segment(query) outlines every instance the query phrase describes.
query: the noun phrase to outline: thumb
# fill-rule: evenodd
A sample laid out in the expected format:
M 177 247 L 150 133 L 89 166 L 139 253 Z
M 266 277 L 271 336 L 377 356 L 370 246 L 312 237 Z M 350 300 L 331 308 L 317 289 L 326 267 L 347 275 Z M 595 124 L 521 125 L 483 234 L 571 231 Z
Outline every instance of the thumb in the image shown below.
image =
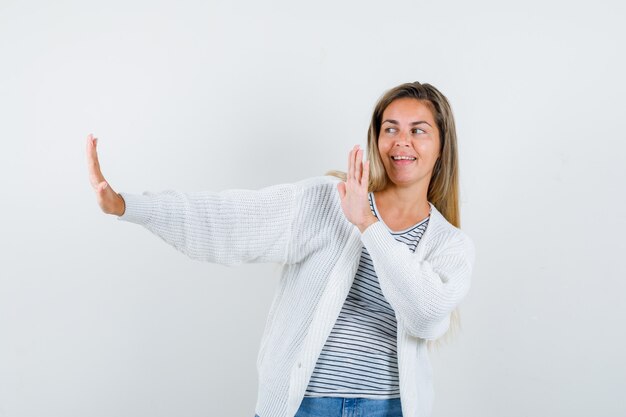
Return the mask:
M 339 193 L 341 200 L 342 198 L 342 201 L 346 194 L 346 186 L 345 182 L 341 182 L 337 184 L 337 186 Z

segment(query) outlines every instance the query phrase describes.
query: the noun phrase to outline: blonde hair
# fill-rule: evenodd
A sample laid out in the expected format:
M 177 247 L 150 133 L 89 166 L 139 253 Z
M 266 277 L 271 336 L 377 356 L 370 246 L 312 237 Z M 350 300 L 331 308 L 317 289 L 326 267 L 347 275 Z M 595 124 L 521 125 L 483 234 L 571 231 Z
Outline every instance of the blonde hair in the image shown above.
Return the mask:
M 455 124 L 451 107 L 446 97 L 431 84 L 416 82 L 399 85 L 389 90 L 381 96 L 374 109 L 368 131 L 367 142 L 367 151 L 370 162 L 370 170 L 368 190 L 372 192 L 384 190 L 388 185 L 390 180 L 385 170 L 378 148 L 378 140 L 384 110 L 394 101 L 401 98 L 414 98 L 426 104 L 433 114 L 439 131 L 440 147 L 441 153 L 435 164 L 428 188 L 427 197 L 428 201 L 432 203 L 452 225 L 460 228 L 458 163 L 457 141 Z M 434 341 L 427 341 L 429 349 L 440 346 L 440 341 L 449 341 L 451 336 L 457 333 L 460 329 L 460 313 L 458 308 L 451 313 L 450 327 L 444 336 Z M 332 169 L 325 174 L 335 176 L 345 181 L 347 173 Z

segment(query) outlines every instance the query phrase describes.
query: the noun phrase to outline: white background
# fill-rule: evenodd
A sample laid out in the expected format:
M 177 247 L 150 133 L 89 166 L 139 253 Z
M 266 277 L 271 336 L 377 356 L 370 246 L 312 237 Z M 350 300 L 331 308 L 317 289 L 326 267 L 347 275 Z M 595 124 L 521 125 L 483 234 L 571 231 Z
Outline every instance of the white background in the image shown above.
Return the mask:
M 253 264 L 232 268 L 190 260 L 140 227 L 100 213 L 88 180 L 84 154 L 87 134 L 98 136 L 102 170 L 116 191 L 255 189 L 323 174 L 330 169 L 346 169 L 348 150 L 356 143 L 363 145 L 373 104 L 386 89 L 414 80 L 433 84 L 449 98 L 456 116 L 460 149 L 462 227 L 476 243 L 477 259 L 471 292 L 461 306 L 463 332 L 434 356 L 435 390 L 434 417 L 626 416 L 625 307 L 626 247 L 624 98 L 626 94 L 624 2 L 601 0 L 586 4 L 569 1 L 376 2 L 144 1 L 0 1 L 0 228 L 0 417 L 253 416 L 256 397 L 256 353 L 279 272 L 278 266 Z

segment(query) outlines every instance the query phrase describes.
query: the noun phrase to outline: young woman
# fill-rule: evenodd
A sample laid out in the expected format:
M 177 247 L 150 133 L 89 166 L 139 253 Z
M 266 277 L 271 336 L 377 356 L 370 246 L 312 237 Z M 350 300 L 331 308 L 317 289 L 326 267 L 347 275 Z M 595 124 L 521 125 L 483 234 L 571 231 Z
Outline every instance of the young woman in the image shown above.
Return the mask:
M 432 373 L 427 347 L 446 333 L 458 321 L 457 307 L 468 292 L 475 257 L 473 241 L 460 229 L 457 146 L 454 119 L 447 99 L 433 85 L 416 82 L 399 85 L 382 96 L 374 109 L 368 135 L 368 160 L 363 164 L 363 151 L 357 145 L 349 152 L 347 173 L 332 171 L 326 175 L 254 190 L 185 193 L 174 191 L 139 194 L 115 193 L 101 174 L 96 152 L 96 139 L 90 136 L 87 141 L 87 155 L 91 182 L 102 210 L 123 220 L 140 224 L 191 258 L 228 265 L 250 262 L 273 262 L 283 264 L 282 276 L 270 309 L 257 360 L 259 390 L 255 413 L 261 417 L 329 417 L 346 415 L 423 417 L 430 416 L 433 398 Z

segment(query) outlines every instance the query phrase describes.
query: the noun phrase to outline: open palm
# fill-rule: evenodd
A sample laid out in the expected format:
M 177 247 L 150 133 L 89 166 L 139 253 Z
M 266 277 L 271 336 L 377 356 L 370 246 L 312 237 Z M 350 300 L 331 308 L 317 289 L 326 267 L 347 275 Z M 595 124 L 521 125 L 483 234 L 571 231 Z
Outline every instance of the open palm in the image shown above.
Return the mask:
M 358 227 L 362 231 L 369 225 L 377 220 L 371 211 L 368 199 L 369 167 L 369 160 L 363 164 L 362 159 L 363 152 L 357 144 L 349 153 L 347 178 L 345 182 L 341 182 L 337 185 L 341 200 L 342 209 L 347 219 Z

